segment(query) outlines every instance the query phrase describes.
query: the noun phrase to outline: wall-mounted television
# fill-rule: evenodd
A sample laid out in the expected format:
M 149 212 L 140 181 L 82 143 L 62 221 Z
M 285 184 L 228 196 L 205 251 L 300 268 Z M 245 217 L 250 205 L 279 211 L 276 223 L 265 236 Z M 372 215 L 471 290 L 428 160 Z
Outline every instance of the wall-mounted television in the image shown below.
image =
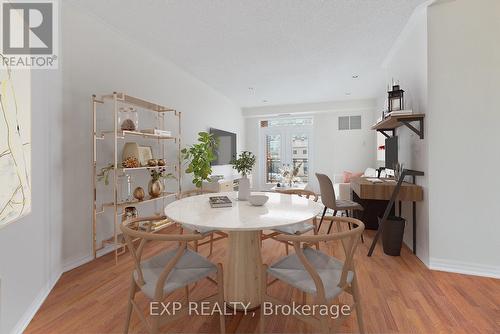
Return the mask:
M 214 135 L 214 137 L 218 139 L 219 143 L 218 147 L 216 151 L 216 160 L 212 161 L 212 165 L 225 165 L 229 164 L 236 156 L 237 145 L 236 140 L 236 135 L 237 134 L 217 129 L 211 128 L 210 133 Z

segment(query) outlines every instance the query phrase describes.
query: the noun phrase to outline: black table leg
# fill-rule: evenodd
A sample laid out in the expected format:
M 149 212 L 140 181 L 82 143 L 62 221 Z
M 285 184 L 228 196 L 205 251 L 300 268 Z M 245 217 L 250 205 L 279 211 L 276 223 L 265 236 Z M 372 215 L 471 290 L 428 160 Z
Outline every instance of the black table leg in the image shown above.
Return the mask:
M 319 225 L 318 226 L 318 231 L 320 230 L 321 226 L 322 223 L 327 210 L 327 209 L 326 205 L 325 207 L 322 214 Z
M 413 218 L 412 216 L 413 222 L 413 253 L 416 254 L 416 202 L 412 202 L 412 212 Z

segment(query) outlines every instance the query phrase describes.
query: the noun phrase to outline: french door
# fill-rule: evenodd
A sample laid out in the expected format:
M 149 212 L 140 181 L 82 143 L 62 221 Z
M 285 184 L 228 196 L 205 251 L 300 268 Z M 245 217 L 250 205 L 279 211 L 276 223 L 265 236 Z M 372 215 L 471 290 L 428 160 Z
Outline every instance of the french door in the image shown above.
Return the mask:
M 268 189 L 277 183 L 282 182 L 282 174 L 283 170 L 290 170 L 295 172 L 297 181 L 305 183 L 308 182 L 311 169 L 311 156 L 312 140 L 311 136 L 312 132 L 311 126 L 303 126 L 290 125 L 286 126 L 281 126 L 261 128 L 262 132 L 261 166 L 260 170 L 263 171 L 260 176 L 262 189 Z

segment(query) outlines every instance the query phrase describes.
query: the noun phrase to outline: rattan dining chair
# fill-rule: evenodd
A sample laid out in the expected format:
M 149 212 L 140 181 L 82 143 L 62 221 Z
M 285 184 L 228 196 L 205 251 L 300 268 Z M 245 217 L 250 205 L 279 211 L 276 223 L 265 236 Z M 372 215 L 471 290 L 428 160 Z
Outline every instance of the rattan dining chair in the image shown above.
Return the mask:
M 216 304 L 223 311 L 224 303 L 223 278 L 222 265 L 213 263 L 187 247 L 188 242 L 202 239 L 203 235 L 198 233 L 190 234 L 163 234 L 151 232 L 151 224 L 146 224 L 146 231 L 140 231 L 129 226 L 138 226 L 140 222 L 152 221 L 165 218 L 151 217 L 145 218 L 137 218 L 122 222 L 120 227 L 135 265 L 132 275 L 130 292 L 124 333 L 128 333 L 132 312 L 136 312 L 144 326 L 148 329 L 149 333 L 158 334 L 160 326 L 177 320 L 183 316 L 189 315 L 188 306 L 190 301 L 189 292 L 189 285 L 197 282 L 205 278 L 217 286 L 217 293 L 202 300 Z M 149 301 L 158 305 L 165 301 L 166 297 L 175 291 L 184 288 L 185 290 L 185 305 L 174 314 L 150 314 L 150 322 L 144 315 L 143 311 L 135 300 L 135 296 L 138 291 L 142 291 Z M 166 251 L 146 259 L 142 259 L 143 250 L 147 241 L 161 241 L 178 242 L 177 248 Z M 225 334 L 225 323 L 224 314 L 219 314 L 220 332 Z M 212 279 L 209 275 L 216 275 L 216 280 Z M 138 243 L 137 248 L 134 243 Z
M 332 221 L 336 223 L 341 231 L 341 223 L 352 224 L 356 227 L 348 231 L 316 235 L 289 235 L 283 234 L 276 237 L 280 241 L 290 242 L 294 245 L 295 253 L 284 257 L 278 260 L 270 266 L 262 265 L 261 299 L 263 303 L 269 302 L 275 305 L 283 305 L 287 303 L 271 296 L 267 292 L 268 283 L 266 277 L 271 276 L 276 280 L 284 282 L 300 290 L 304 293 L 312 295 L 314 299 L 313 305 L 327 305 L 344 292 L 352 295 L 354 303 L 350 307 L 354 307 L 356 311 L 359 329 L 360 333 L 364 333 L 364 327 L 360 293 L 354 263 L 354 257 L 361 234 L 364 229 L 364 224 L 357 219 L 346 217 L 331 217 Z M 332 326 L 330 322 L 331 315 L 320 312 L 319 316 L 312 314 L 308 316 L 295 314 L 299 319 L 320 329 L 323 334 L 335 331 L 347 315 L 343 315 L 335 320 Z M 330 242 L 336 240 L 341 240 L 345 255 L 344 262 L 321 251 L 311 248 L 309 244 L 323 241 Z M 264 317 L 265 313 L 264 307 L 261 308 L 260 332 L 263 333 L 265 329 Z
M 270 238 L 279 241 L 275 237 L 281 234 L 294 235 L 301 235 L 306 233 L 312 231 L 315 236 L 318 233 L 316 216 L 309 222 L 305 222 L 286 226 L 273 228 L 271 233 L 267 234 L 262 233 L 262 241 Z M 319 198 L 317 194 L 311 191 L 302 189 L 280 189 L 275 192 L 291 195 L 296 195 L 310 199 L 317 202 Z M 294 246 L 288 242 L 281 241 L 285 245 L 285 249 L 287 256 L 289 253 L 289 246 Z M 316 243 L 316 248 L 319 249 L 319 243 Z
M 216 241 L 229 237 L 226 233 L 206 227 L 188 224 L 181 224 L 181 233 L 183 233 L 183 230 L 186 229 L 190 231 L 194 231 L 198 232 L 203 235 L 203 239 L 209 236 L 209 240 L 202 241 L 194 240 L 194 250 L 198 251 L 199 247 L 206 244 L 209 244 L 209 257 L 213 252 L 213 245 Z M 187 191 L 181 192 L 177 197 L 178 199 L 210 193 L 216 193 L 213 191 L 202 189 L 194 189 Z
M 344 211 L 347 217 L 349 217 L 349 212 L 357 210 L 362 212 L 363 208 L 359 203 L 349 200 L 344 199 L 340 200 L 336 199 L 335 191 L 331 180 L 328 176 L 324 174 L 316 173 L 316 176 L 319 182 L 321 196 L 321 200 L 324 206 L 325 206 L 318 226 L 318 230 L 320 229 L 328 208 L 334 211 L 332 216 L 336 216 L 338 211 Z M 328 230 L 327 234 L 329 234 L 333 225 L 333 221 L 331 221 Z M 362 234 L 361 236 L 362 242 L 364 242 Z M 349 224 L 349 228 L 351 228 L 351 224 Z

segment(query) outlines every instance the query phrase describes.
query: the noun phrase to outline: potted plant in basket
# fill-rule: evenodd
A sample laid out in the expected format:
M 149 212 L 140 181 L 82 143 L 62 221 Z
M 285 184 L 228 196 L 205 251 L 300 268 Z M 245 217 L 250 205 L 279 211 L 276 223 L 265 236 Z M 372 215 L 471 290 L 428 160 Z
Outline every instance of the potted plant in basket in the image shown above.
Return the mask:
M 250 184 L 249 180 L 247 176 L 252 170 L 255 164 L 256 158 L 254 154 L 248 151 L 243 151 L 238 158 L 233 160 L 231 163 L 233 164 L 233 168 L 237 170 L 243 177 L 239 180 L 239 184 L 238 199 L 241 200 L 248 200 L 250 193 Z
M 196 187 L 201 188 L 203 180 L 210 180 L 210 176 L 212 172 L 211 164 L 216 158 L 214 152 L 218 145 L 216 138 L 213 135 L 206 132 L 200 132 L 198 135 L 198 143 L 194 144 L 187 148 L 181 150 L 182 157 L 189 162 L 188 166 L 185 172 L 193 174 L 193 180 L 192 182 Z

